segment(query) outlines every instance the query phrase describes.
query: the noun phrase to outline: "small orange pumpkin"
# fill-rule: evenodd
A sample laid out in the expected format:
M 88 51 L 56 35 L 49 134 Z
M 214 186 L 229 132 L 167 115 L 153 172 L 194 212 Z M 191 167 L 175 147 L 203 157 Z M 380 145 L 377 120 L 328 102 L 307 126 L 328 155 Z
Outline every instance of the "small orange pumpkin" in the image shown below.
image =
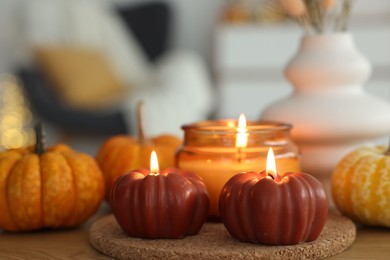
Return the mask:
M 11 231 L 26 231 L 44 228 L 64 228 L 78 226 L 90 217 L 98 208 L 102 201 L 104 193 L 104 180 L 101 172 L 95 160 L 88 155 L 76 152 L 65 145 L 60 144 L 45 150 L 43 148 L 41 134 L 37 130 L 37 143 L 35 147 L 15 149 L 11 149 L 0 153 L 0 229 Z
M 332 191 L 333 199 L 338 209 L 345 215 L 365 225 L 390 227 L 390 150 L 383 146 L 378 146 L 374 147 L 361 147 L 348 154 L 339 162 L 334 171 L 332 177 Z
M 109 200 L 112 189 L 116 180 L 122 175 L 138 168 L 149 168 L 150 156 L 152 150 L 155 150 L 159 156 L 160 167 L 164 169 L 175 166 L 175 155 L 176 151 L 182 142 L 180 139 L 172 135 L 162 135 L 149 139 L 145 138 L 142 121 L 142 102 L 137 107 L 138 129 L 138 137 L 134 137 L 125 135 L 118 135 L 110 138 L 101 146 L 97 155 L 96 159 L 104 175 L 106 186 L 106 199 Z

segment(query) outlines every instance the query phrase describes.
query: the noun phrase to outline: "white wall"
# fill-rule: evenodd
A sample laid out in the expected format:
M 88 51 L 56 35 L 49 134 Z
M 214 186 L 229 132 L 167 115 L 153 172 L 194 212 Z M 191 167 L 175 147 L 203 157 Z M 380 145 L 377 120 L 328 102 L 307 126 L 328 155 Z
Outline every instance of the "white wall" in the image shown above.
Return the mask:
M 200 53 L 209 63 L 212 59 L 213 51 L 212 53 L 214 27 L 218 19 L 221 8 L 228 0 L 161 0 L 172 5 L 174 16 L 173 47 L 191 49 Z M 18 37 L 15 34 L 17 26 L 12 20 L 15 11 L 12 7 L 17 6 L 20 2 L 27 1 L 35 1 L 33 0 L 0 0 L 0 71 L 3 71 L 6 67 L 4 64 L 9 60 L 11 55 L 16 55 L 19 53 L 13 53 L 13 45 L 16 43 L 11 44 L 5 39 L 8 37 Z M 390 1 L 386 0 L 356 0 L 356 5 L 353 10 L 353 15 L 361 15 L 383 13 L 388 16 L 390 12 Z M 133 4 L 143 2 L 150 2 L 154 0 L 101 0 L 99 1 L 113 2 L 119 4 Z
M 214 29 L 219 17 L 221 11 L 224 4 L 230 2 L 227 0 L 160 0 L 162 1 L 171 4 L 175 15 L 174 18 L 174 24 L 173 47 L 175 47 L 191 49 L 200 53 L 205 57 L 209 63 L 212 59 L 213 52 L 212 49 L 214 37 L 213 38 Z M 390 0 L 355 0 L 352 16 L 363 16 L 382 13 L 390 15 Z M 114 0 L 114 2 L 121 4 L 146 2 L 150 2 L 154 0 Z M 105 0 L 109 2 L 113 0 Z
M 18 1 L 6 0 L 1 0 L 0 3 L 0 73 L 8 70 L 13 59 L 15 55 L 16 46 L 12 43 L 18 44 L 18 41 L 14 41 L 17 37 L 17 25 L 14 21 L 15 13 L 15 7 Z
M 218 18 L 221 6 L 225 3 L 225 0 L 171 0 L 161 0 L 171 5 L 174 13 L 172 43 L 172 47 L 190 49 L 198 52 L 209 61 L 211 56 L 213 28 Z M 13 53 L 13 46 L 18 36 L 17 34 L 18 30 L 15 21 L 17 14 L 17 6 L 21 4 L 25 1 L 35 1 L 33 0 L 0 0 L 0 72 L 8 69 L 7 65 L 17 53 Z M 154 0 L 102 0 L 100 1 L 112 2 L 119 4 L 134 4 L 147 2 L 151 2 Z

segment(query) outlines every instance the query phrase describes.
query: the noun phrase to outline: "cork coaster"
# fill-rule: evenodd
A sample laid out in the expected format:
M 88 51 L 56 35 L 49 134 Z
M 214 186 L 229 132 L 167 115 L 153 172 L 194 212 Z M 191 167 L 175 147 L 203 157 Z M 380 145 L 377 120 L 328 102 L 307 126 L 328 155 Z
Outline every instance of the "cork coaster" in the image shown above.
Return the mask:
M 322 233 L 317 240 L 310 242 L 292 246 L 266 246 L 255 244 L 240 242 L 232 238 L 222 223 L 205 223 L 199 234 L 179 239 L 147 239 L 133 238 L 126 235 L 116 221 L 113 215 L 105 216 L 94 223 L 91 227 L 89 234 L 89 238 L 90 242 L 96 249 L 104 254 L 117 259 L 318 259 L 327 257 L 338 254 L 347 248 L 354 242 L 356 235 L 356 228 L 352 221 L 342 216 L 333 213 L 329 213 L 328 219 Z

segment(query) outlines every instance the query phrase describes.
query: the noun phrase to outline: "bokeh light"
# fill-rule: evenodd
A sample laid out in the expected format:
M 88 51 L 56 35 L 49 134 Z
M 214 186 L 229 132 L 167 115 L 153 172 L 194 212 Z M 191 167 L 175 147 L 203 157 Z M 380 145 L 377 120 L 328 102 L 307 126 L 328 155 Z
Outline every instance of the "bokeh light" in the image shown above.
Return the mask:
M 33 121 L 33 117 L 27 101 L 24 95 L 22 87 L 16 77 L 10 74 L 2 74 L 0 77 L 0 150 L 23 147 L 33 143 L 34 139 L 32 123 Z

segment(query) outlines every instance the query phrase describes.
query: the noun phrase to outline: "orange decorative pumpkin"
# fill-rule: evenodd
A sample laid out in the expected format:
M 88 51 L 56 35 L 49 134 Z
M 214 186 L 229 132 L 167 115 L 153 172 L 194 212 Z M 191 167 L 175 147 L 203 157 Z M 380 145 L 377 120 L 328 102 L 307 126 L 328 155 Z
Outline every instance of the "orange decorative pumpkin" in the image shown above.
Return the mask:
M 355 150 L 348 154 L 339 162 L 334 171 L 332 177 L 332 191 L 333 199 L 338 209 L 345 215 L 356 221 L 366 225 L 390 227 L 390 151 L 383 146 L 375 147 L 362 147 Z
M 44 228 L 65 228 L 78 226 L 90 217 L 98 208 L 103 198 L 104 192 L 104 181 L 101 171 L 93 158 L 85 154 L 75 152 L 67 146 L 60 144 L 43 151 L 41 134 L 37 134 L 37 143 L 35 147 L 8 150 L 0 153 L 0 229 L 11 231 L 26 231 Z
M 104 175 L 106 186 L 106 199 L 109 200 L 112 188 L 116 180 L 123 174 L 139 168 L 149 168 L 149 163 L 150 155 L 153 149 L 159 154 L 159 159 L 160 165 L 163 169 L 175 166 L 175 155 L 176 151 L 182 142 L 179 138 L 171 135 L 161 135 L 150 139 L 146 139 L 144 133 L 141 114 L 142 104 L 139 104 L 137 109 L 138 125 L 138 138 L 130 136 L 122 135 L 114 136 L 108 139 L 101 147 L 96 157 L 96 159 Z

